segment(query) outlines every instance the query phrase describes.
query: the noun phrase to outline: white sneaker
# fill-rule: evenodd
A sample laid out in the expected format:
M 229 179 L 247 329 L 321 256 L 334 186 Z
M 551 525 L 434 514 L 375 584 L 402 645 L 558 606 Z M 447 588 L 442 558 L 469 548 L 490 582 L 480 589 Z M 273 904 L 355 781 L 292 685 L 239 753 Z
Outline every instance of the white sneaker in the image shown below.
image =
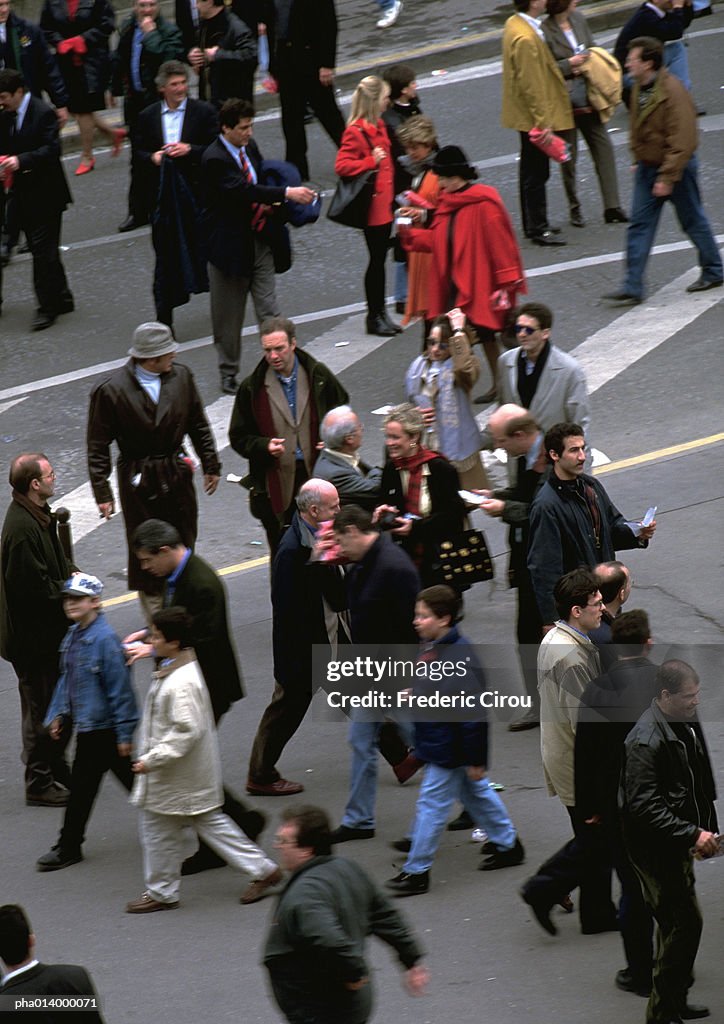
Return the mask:
M 488 835 L 483 829 L 477 828 L 472 831 L 471 837 L 471 841 L 477 843 L 486 843 L 488 840 Z
M 384 29 L 393 26 L 398 19 L 403 9 L 403 4 L 402 0 L 395 0 L 393 6 L 386 11 L 376 24 L 378 28 Z

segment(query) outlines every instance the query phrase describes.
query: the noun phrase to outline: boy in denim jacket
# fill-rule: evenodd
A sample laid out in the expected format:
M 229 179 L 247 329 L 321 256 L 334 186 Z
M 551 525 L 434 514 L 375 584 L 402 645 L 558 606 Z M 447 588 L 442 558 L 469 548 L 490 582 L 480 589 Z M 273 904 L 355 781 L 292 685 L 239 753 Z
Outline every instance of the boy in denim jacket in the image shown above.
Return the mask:
M 53 739 L 58 739 L 67 720 L 71 719 L 77 733 L 69 799 L 58 843 L 36 862 L 38 871 L 53 871 L 78 863 L 83 859 L 81 850 L 86 825 L 105 771 L 111 770 L 129 792 L 133 782 L 130 757 L 132 737 L 139 719 L 138 708 L 121 642 L 108 624 L 101 609 L 102 582 L 95 576 L 79 573 L 65 582 L 62 593 L 65 614 L 73 623 L 61 644 L 60 655 L 61 671 L 44 723 Z

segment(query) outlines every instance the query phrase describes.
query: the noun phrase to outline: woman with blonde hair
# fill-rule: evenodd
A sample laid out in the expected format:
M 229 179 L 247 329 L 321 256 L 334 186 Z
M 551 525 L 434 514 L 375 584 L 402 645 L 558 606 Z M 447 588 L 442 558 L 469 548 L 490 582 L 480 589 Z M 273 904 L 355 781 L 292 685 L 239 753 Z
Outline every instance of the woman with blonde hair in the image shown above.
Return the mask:
M 366 76 L 358 85 L 353 95 L 350 114 L 335 162 L 335 171 L 340 177 L 351 178 L 375 169 L 374 190 L 370 203 L 364 235 L 369 257 L 364 282 L 367 310 L 366 333 L 384 337 L 394 336 L 401 329 L 389 319 L 385 310 L 385 261 L 391 232 L 393 199 L 393 169 L 389 136 L 380 115 L 387 105 L 390 87 L 378 76 Z
M 398 160 L 412 178 L 410 190 L 422 205 L 418 206 L 415 198 L 411 199 L 411 205 L 414 209 L 415 223 L 425 223 L 432 210 L 437 204 L 439 193 L 439 179 L 432 169 L 432 163 L 439 148 L 434 124 L 431 119 L 423 115 L 416 115 L 397 127 L 396 134 L 405 151 L 405 155 Z M 431 254 L 426 252 L 409 252 L 408 257 L 408 291 L 406 308 L 402 323 L 404 327 L 413 320 L 426 317 L 428 294 L 428 279 Z

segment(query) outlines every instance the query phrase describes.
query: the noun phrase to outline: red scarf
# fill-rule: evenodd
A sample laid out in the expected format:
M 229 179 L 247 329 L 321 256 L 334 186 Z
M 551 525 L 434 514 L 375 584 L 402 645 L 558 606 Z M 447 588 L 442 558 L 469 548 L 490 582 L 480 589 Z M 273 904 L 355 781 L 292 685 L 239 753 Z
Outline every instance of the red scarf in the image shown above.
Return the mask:
M 430 450 L 421 445 L 418 451 L 414 454 L 398 459 L 393 459 L 393 464 L 398 471 L 409 471 L 409 478 L 407 492 L 405 498 L 405 512 L 414 515 L 420 515 L 420 499 L 422 480 L 422 466 L 434 459 L 440 457 L 438 453 Z

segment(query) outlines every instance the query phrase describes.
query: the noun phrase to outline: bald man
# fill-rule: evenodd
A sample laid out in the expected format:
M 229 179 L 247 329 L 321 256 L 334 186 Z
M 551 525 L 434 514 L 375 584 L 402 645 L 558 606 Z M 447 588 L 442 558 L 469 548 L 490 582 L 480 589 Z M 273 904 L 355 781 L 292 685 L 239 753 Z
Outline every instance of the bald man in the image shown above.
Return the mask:
M 496 409 L 489 418 L 488 426 L 494 445 L 506 451 L 509 462 L 509 478 L 513 481 L 510 487 L 488 493 L 490 498 L 481 507 L 490 516 L 502 518 L 509 526 L 509 582 L 518 592 L 516 631 L 520 662 L 527 693 L 531 699 L 531 707 L 508 727 L 510 731 L 522 731 L 539 725 L 539 702 L 536 667 L 538 646 L 542 636 L 542 624 L 527 565 L 527 557 L 530 505 L 546 471 L 546 463 L 542 431 L 533 416 L 524 407 L 513 404 L 505 404 Z
M 347 642 L 338 612 L 345 607 L 344 581 L 340 568 L 320 561 L 308 566 L 321 523 L 333 520 L 340 507 L 338 491 L 331 483 L 318 478 L 312 478 L 303 484 L 296 497 L 297 510 L 278 547 L 272 566 L 271 595 L 273 610 L 273 653 L 275 685 L 271 701 L 260 721 L 250 757 L 247 792 L 256 796 L 290 796 L 304 791 L 303 785 L 280 777 L 276 764 L 284 748 L 299 727 L 310 705 L 313 693 L 312 649 L 316 643 L 335 649 L 340 640 Z

